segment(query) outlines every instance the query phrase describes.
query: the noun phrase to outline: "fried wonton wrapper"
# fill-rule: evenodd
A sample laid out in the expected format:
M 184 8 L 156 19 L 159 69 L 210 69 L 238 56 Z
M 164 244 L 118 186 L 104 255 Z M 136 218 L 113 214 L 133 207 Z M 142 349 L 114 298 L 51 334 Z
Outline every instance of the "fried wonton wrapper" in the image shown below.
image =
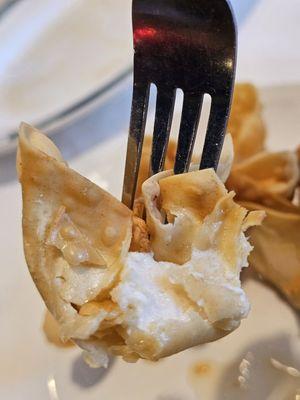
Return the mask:
M 299 166 L 300 152 L 284 151 L 274 153 L 262 151 L 264 135 L 263 130 L 251 125 L 245 128 L 247 121 L 244 114 L 247 109 L 250 116 L 256 107 L 256 116 L 259 117 L 259 102 L 255 89 L 250 85 L 236 85 L 234 104 L 229 125 L 229 129 L 233 136 L 237 156 L 226 186 L 229 190 L 233 190 L 237 193 L 236 198 L 243 206 L 253 210 L 262 210 L 266 211 L 267 216 L 261 229 L 251 228 L 251 243 L 255 246 L 250 258 L 250 263 L 265 280 L 271 283 L 279 289 L 293 306 L 300 309 L 300 257 L 299 220 L 300 216 L 299 187 Z M 240 141 L 238 134 L 244 130 L 248 131 L 250 140 Z M 254 151 L 249 151 L 249 147 Z
M 95 298 L 100 293 L 108 292 L 115 282 L 130 244 L 132 225 L 132 212 L 109 194 L 67 167 L 53 143 L 38 131 L 23 123 L 20 130 L 18 167 L 20 183 L 22 183 L 24 252 L 31 274 L 48 308 L 61 326 L 61 336 L 68 338 L 72 337 L 85 338 L 105 316 L 105 312 L 94 317 L 83 317 L 79 315 L 76 308 Z
M 227 188 L 236 191 L 239 202 L 249 209 L 265 211 L 267 216 L 261 229 L 251 229 L 251 242 L 255 248 L 250 258 L 250 263 L 263 278 L 277 287 L 294 307 L 300 308 L 300 241 L 299 237 L 300 227 L 300 210 L 299 203 L 295 205 L 292 201 L 297 195 L 295 191 L 299 181 L 299 168 L 296 153 L 289 151 L 284 152 L 271 153 L 263 152 L 258 154 L 233 167 L 231 174 L 227 182 Z
M 259 212 L 250 213 L 233 201 L 234 193 L 228 193 L 223 184 L 213 170 L 195 171 L 175 176 L 169 171 L 153 176 L 142 185 L 142 193 L 146 207 L 147 219 L 146 223 L 132 214 L 125 206 L 106 192 L 72 170 L 65 164 L 57 148 L 39 132 L 26 124 L 22 124 L 20 130 L 18 168 L 23 197 L 23 230 L 25 255 L 31 275 L 48 308 L 59 324 L 61 336 L 65 340 L 71 339 L 84 349 L 87 361 L 94 366 L 107 365 L 109 354 L 122 355 L 126 361 L 135 361 L 139 358 L 154 360 L 173 354 L 186 348 L 218 339 L 238 327 L 242 318 L 247 316 L 249 304 L 239 279 L 241 268 L 247 265 L 247 257 L 251 249 L 244 232 L 247 228 L 260 222 L 263 214 Z M 221 157 L 220 174 L 224 180 L 229 172 L 230 152 Z
M 228 125 L 228 131 L 232 135 L 234 146 L 235 158 L 235 162 L 241 161 L 263 150 L 265 140 L 266 132 L 261 113 L 261 107 L 257 91 L 255 87 L 249 83 L 235 84 L 235 86 L 232 107 Z
M 144 181 L 148 178 L 149 172 L 149 166 L 151 151 L 151 146 L 152 140 L 150 136 L 146 136 L 144 141 L 138 182 L 137 185 L 137 193 L 133 211 L 136 216 L 142 217 L 144 209 L 144 201 L 141 195 L 142 191 L 142 185 Z M 217 174 L 224 183 L 227 180 L 230 173 L 231 167 L 233 162 L 234 156 L 233 144 L 231 135 L 226 135 L 225 138 L 221 155 L 220 160 L 218 167 Z M 167 151 L 165 165 L 165 170 L 170 170 L 174 167 L 176 152 L 176 144 L 174 140 L 170 139 Z M 190 170 L 199 170 L 199 165 L 197 164 L 192 164 Z M 200 157 L 193 157 L 193 159 L 202 158 Z
M 279 289 L 294 307 L 300 309 L 300 242 L 299 238 L 300 226 L 300 209 L 293 213 L 277 210 L 260 205 L 256 203 L 244 202 L 242 204 L 249 209 L 255 210 L 260 209 L 266 211 L 266 217 L 260 229 L 252 228 L 250 232 L 251 234 L 251 242 L 255 249 L 250 256 L 250 263 L 263 278 Z
M 294 192 L 296 186 L 299 180 L 299 172 L 297 156 L 294 152 L 286 151 L 273 153 L 267 152 L 262 152 L 255 155 L 244 161 L 233 166 L 230 176 L 226 184 L 229 189 L 237 191 L 237 199 L 241 199 L 245 201 L 253 201 L 268 205 L 272 199 L 277 197 L 286 198 L 291 198 Z

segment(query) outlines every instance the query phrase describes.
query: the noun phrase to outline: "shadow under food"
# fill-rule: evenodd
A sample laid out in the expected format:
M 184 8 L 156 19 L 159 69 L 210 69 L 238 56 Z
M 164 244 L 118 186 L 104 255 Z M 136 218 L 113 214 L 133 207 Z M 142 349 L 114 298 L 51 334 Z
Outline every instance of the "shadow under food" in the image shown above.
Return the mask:
M 291 347 L 291 339 L 288 335 L 282 334 L 282 335 L 263 339 L 254 343 L 246 348 L 234 362 L 227 367 L 219 382 L 219 386 L 218 393 L 215 400 L 280 400 L 284 400 L 295 399 L 295 395 L 300 385 L 300 379 L 293 376 L 283 369 L 277 369 L 272 360 L 278 361 L 284 365 L 299 369 L 300 363 Z M 247 372 L 245 373 L 245 365 Z
M 13 151 L 0 157 L 0 184 L 3 184 L 8 183 L 17 179 L 16 166 L 16 151 Z
M 72 381 L 76 384 L 82 388 L 89 388 L 94 386 L 98 384 L 103 381 L 110 371 L 114 363 L 114 358 L 111 358 L 109 364 L 107 368 L 92 368 L 87 365 L 83 359 L 81 355 L 74 360 L 72 367 Z

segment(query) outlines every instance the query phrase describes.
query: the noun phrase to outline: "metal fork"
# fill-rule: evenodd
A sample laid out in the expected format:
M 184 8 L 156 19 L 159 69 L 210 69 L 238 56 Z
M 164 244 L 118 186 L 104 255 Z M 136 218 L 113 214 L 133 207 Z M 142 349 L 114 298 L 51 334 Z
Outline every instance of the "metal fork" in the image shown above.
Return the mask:
M 201 162 L 200 169 L 217 168 L 222 147 L 229 115 L 236 67 L 236 31 L 234 18 L 227 0 L 133 0 L 132 9 L 134 48 L 134 79 L 131 117 L 128 141 L 122 200 L 128 207 L 132 208 L 135 194 L 143 143 L 150 87 L 151 82 L 157 86 L 156 108 L 149 176 L 163 170 L 173 115 L 176 91 L 177 87 L 183 90 L 184 96 L 174 169 L 175 174 L 186 172 L 189 168 L 198 126 L 204 94 L 211 95 L 211 108 Z

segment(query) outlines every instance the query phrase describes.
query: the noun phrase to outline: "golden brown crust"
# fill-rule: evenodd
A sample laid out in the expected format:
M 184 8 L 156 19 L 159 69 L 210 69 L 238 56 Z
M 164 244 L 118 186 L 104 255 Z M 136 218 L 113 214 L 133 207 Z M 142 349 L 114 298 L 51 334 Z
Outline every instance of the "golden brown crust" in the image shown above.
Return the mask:
M 152 250 L 157 261 L 165 261 L 182 264 L 188 261 L 191 257 L 191 252 L 194 247 L 203 249 L 211 248 L 212 244 L 209 239 L 210 231 L 201 232 L 206 220 L 210 221 L 210 230 L 216 223 L 222 223 L 218 236 L 214 243 L 228 264 L 235 266 L 239 255 L 236 252 L 236 241 L 241 231 L 247 211 L 233 202 L 233 193 L 228 194 L 224 186 L 213 170 L 206 170 L 189 172 L 188 174 L 170 175 L 170 171 L 163 172 L 147 180 L 143 185 L 143 191 L 147 213 L 147 224 L 149 231 Z
M 286 151 L 274 153 L 264 152 L 259 153 L 244 161 L 233 166 L 232 170 L 226 185 L 231 190 L 235 190 L 237 194 L 237 199 L 259 202 L 263 203 L 274 196 L 278 196 L 285 198 L 291 198 L 299 179 L 299 172 L 297 158 L 295 153 Z
M 76 311 L 67 300 L 67 296 L 62 297 L 63 290 L 77 278 L 77 270 L 67 267 L 63 260 L 62 253 L 57 247 L 47 242 L 50 227 L 57 216 L 58 211 L 63 207 L 68 218 L 76 228 L 84 237 L 88 238 L 90 249 L 94 249 L 106 261 L 106 269 L 99 283 L 99 290 L 110 286 L 120 270 L 120 260 L 128 250 L 131 236 L 132 218 L 131 212 L 112 196 L 69 168 L 61 161 L 52 157 L 53 149 L 47 154 L 47 141 L 43 144 L 42 151 L 31 142 L 32 130 L 30 126 L 23 124 L 20 129 L 19 148 L 19 161 L 20 181 L 22 185 L 23 205 L 23 229 L 25 257 L 32 276 L 48 308 L 58 321 L 64 321 L 66 328 L 65 336 L 76 326 L 78 321 L 92 328 L 93 318 L 78 316 Z M 87 274 L 96 273 L 100 276 L 104 272 L 100 269 L 98 273 L 89 267 Z M 83 277 L 86 272 L 78 271 Z M 82 333 L 77 334 L 82 337 Z
M 292 152 L 282 152 L 278 153 L 261 153 L 248 159 L 234 167 L 227 183 L 228 187 L 236 191 L 239 202 L 249 210 L 265 210 L 266 216 L 261 228 L 250 228 L 251 242 L 255 249 L 250 256 L 250 263 L 262 277 L 280 290 L 294 307 L 300 308 L 300 272 L 299 268 L 300 250 L 299 234 L 300 224 L 300 207 L 292 202 L 299 178 L 299 172 L 296 154 Z
M 132 241 L 131 239 L 130 251 L 133 252 L 144 252 L 146 253 L 151 251 L 150 245 L 149 234 L 147 226 L 144 220 L 136 216 L 133 216 Z
M 295 214 L 280 211 L 265 207 L 257 203 L 243 202 L 242 204 L 248 209 L 260 209 L 266 211 L 266 217 L 262 225 L 258 230 L 256 227 L 251 228 L 250 233 L 250 240 L 255 249 L 250 256 L 250 262 L 259 274 L 266 280 L 270 282 L 282 292 L 293 306 L 300 309 L 300 270 L 299 266 L 300 252 L 299 234 L 300 230 L 300 213 Z
M 250 258 L 250 263 L 265 280 L 271 283 L 280 290 L 294 307 L 300 309 L 300 278 L 299 261 L 300 257 L 299 224 L 300 213 L 299 192 L 299 180 L 300 170 L 299 166 L 300 152 L 284 151 L 273 153 L 264 151 L 264 129 L 261 123 L 259 99 L 255 88 L 250 85 L 240 85 L 236 87 L 232 112 L 229 124 L 229 129 L 233 136 L 236 155 L 235 162 L 226 185 L 228 189 L 233 190 L 237 193 L 236 197 L 240 203 L 248 209 L 265 211 L 266 217 L 261 228 L 251 228 L 251 242 L 255 246 Z M 251 129 L 251 117 L 253 123 Z
M 228 131 L 232 136 L 234 145 L 235 157 L 235 161 L 238 162 L 247 158 L 263 150 L 265 146 L 265 141 L 266 131 L 261 114 L 261 106 L 256 88 L 252 84 L 246 83 L 241 84 L 236 84 L 235 87 L 231 112 L 228 125 Z
M 45 313 L 43 324 L 43 330 L 48 341 L 52 344 L 59 347 L 65 348 L 74 346 L 74 343 L 70 340 L 63 342 L 60 337 L 60 329 L 59 325 L 55 319 L 47 309 Z

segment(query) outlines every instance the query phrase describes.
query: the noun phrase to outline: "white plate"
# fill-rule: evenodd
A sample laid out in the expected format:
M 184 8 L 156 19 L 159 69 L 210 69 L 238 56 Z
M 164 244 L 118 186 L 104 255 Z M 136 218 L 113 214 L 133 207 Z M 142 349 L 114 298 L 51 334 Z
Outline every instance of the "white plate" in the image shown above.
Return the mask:
M 20 121 L 24 120 L 49 129 L 55 127 L 69 119 L 82 114 L 83 108 L 88 109 L 96 105 L 95 101 L 107 94 L 131 72 L 132 54 L 131 31 L 131 0 L 23 0 L 11 7 L 1 16 L 0 27 L 0 151 L 9 148 L 15 142 L 13 133 L 17 130 Z
M 16 141 L 16 131 L 20 122 L 24 120 L 42 128 L 49 133 L 56 131 L 67 123 L 90 111 L 118 90 L 124 79 L 130 75 L 132 62 L 131 13 L 131 0 L 44 0 L 39 2 L 35 0 L 0 0 L 0 128 L 0 154 L 15 147 Z M 258 0 L 231 0 L 239 24 L 242 23 Z
M 252 304 L 252 311 L 238 330 L 220 341 L 186 351 L 157 363 L 141 361 L 135 364 L 128 364 L 119 359 L 114 360 L 107 371 L 91 370 L 82 363 L 79 349 L 58 349 L 47 343 L 41 330 L 44 307 L 27 271 L 22 251 L 21 222 L 21 196 L 19 186 L 15 183 L 0 186 L 0 218 L 1 222 L 0 239 L 1 253 L 0 312 L 1 319 L 0 340 L 0 398 L 10 400 L 39 400 L 43 399 L 60 400 L 197 400 L 283 400 L 296 399 L 296 393 L 300 386 L 300 379 L 277 369 L 271 363 L 271 358 L 300 369 L 299 317 L 272 289 L 249 277 L 243 282 Z M 300 129 L 300 86 L 261 89 L 261 93 L 265 108 L 265 115 L 270 133 L 270 144 L 274 149 L 293 148 L 299 143 L 298 133 Z M 100 145 L 72 162 L 71 166 L 100 184 L 116 195 L 120 194 L 125 149 L 126 133 L 121 131 L 118 136 Z M 240 362 L 245 358 L 249 363 L 249 389 L 240 389 L 238 382 Z M 193 370 L 195 363 L 208 363 L 208 372 L 195 376 Z

